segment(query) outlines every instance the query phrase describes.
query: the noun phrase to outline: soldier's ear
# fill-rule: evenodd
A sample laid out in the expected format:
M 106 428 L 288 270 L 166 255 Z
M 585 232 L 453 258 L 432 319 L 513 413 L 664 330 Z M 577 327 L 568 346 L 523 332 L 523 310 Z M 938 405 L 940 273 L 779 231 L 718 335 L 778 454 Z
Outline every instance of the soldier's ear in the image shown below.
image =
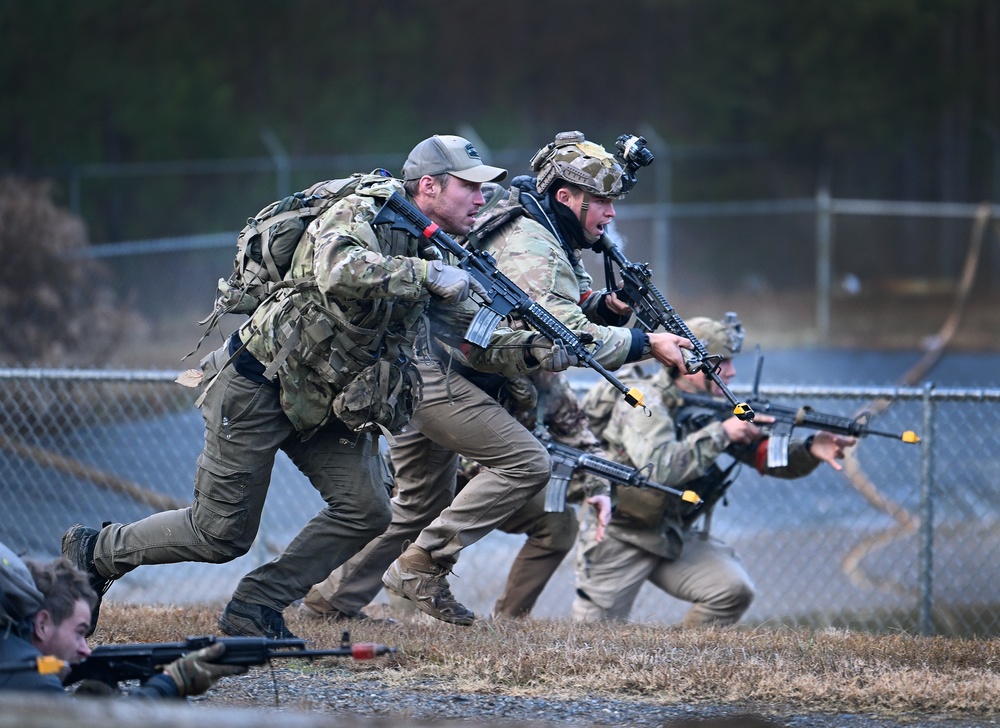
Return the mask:
M 33 619 L 33 633 L 34 641 L 38 644 L 45 644 L 57 627 L 51 614 L 47 609 L 42 609 L 38 611 Z
M 556 191 L 554 196 L 556 201 L 560 202 L 561 204 L 569 206 L 569 204 L 573 198 L 572 190 L 567 186 L 563 186 Z
M 421 195 L 433 198 L 440 192 L 441 185 L 438 179 L 429 175 L 423 175 L 418 182 L 418 189 Z

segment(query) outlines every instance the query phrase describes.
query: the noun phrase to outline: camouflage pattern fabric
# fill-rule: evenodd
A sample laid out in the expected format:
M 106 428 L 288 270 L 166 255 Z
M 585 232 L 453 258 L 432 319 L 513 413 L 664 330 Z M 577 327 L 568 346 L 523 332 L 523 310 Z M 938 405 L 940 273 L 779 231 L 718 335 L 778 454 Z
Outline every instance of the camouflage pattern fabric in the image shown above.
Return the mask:
M 590 428 L 587 414 L 564 373 L 558 373 L 538 371 L 531 376 L 538 392 L 537 411 L 547 431 L 556 442 L 588 452 L 598 457 L 608 459 L 609 457 Z M 589 473 L 575 473 L 567 492 L 567 501 L 579 502 L 596 495 L 611 495 L 611 484 L 604 479 Z
M 717 420 L 679 439 L 675 421 L 680 394 L 667 370 L 659 366 L 654 374 L 650 374 L 648 364 L 634 369 L 621 380 L 627 385 L 637 387 L 646 393 L 650 417 L 637 417 L 633 409 L 618 396 L 608 415 L 606 404 L 613 388 L 603 382 L 591 389 L 584 398 L 583 407 L 588 413 L 594 412 L 596 421 L 605 420 L 600 437 L 611 459 L 636 467 L 652 466 L 650 479 L 674 487 L 679 487 L 700 476 L 725 452 L 743 462 L 752 463 L 758 444 L 748 447 L 733 446 L 726 435 L 721 421 Z M 689 506 L 661 492 L 621 487 L 618 491 L 618 507 L 608 528 L 608 535 L 668 559 L 677 559 L 684 540 L 683 518 Z M 808 474 L 820 463 L 808 453 L 802 440 L 794 440 L 789 448 L 789 465 L 783 468 L 765 468 L 762 474 L 784 478 L 796 478 Z
M 382 177 L 335 204 L 311 224 L 296 251 L 287 277 L 314 281 L 316 286 L 285 290 L 261 306 L 240 332 L 251 354 L 266 366 L 277 365 L 283 411 L 301 433 L 313 431 L 330 420 L 333 398 L 359 373 L 373 364 L 378 352 L 407 358 L 418 323 L 430 298 L 423 284 L 424 267 L 416 240 L 401 241 L 386 231 L 377 231 L 369 224 L 387 197 L 403 188 L 398 180 Z
M 591 291 L 592 280 L 580 261 L 571 262 L 562 246 L 544 226 L 525 216 L 516 219 L 501 227 L 482 243 L 482 247 L 496 258 L 498 267 L 536 302 L 576 333 L 589 333 L 602 344 L 594 356 L 599 363 L 610 370 L 615 370 L 625 363 L 632 340 L 631 329 L 601 325 L 588 318 L 581 306 Z M 522 328 L 523 324 L 513 320 L 511 328 Z
M 532 169 L 538 173 L 538 191 L 543 194 L 556 179 L 564 180 L 599 197 L 618 197 L 623 193 L 622 169 L 615 158 L 600 145 L 586 140 L 581 131 L 559 133 L 554 141 L 537 152 L 532 161 Z

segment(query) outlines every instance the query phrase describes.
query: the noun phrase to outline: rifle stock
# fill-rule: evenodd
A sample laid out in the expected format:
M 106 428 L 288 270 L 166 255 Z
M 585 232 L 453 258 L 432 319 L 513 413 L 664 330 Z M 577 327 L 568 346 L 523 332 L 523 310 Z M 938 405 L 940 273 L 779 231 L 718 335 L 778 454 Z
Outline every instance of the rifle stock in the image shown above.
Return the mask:
M 480 308 L 466 331 L 465 337 L 470 343 L 485 348 L 489 343 L 492 333 L 505 316 L 516 314 L 553 343 L 560 343 L 575 355 L 580 362 L 597 372 L 623 394 L 626 401 L 633 407 L 644 406 L 642 392 L 625 385 L 599 363 L 581 339 L 560 321 L 533 300 L 511 280 L 498 270 L 495 259 L 486 251 L 466 249 L 443 231 L 400 193 L 394 192 L 379 211 L 373 221 L 373 225 L 388 224 L 417 238 L 425 238 L 442 251 L 454 257 L 459 265 L 483 286 L 491 300 Z
M 652 481 L 639 469 L 627 466 L 554 441 L 548 435 L 536 430 L 533 434 L 546 447 L 552 462 L 552 476 L 546 489 L 545 512 L 560 512 L 565 510 L 566 492 L 570 480 L 575 470 L 581 470 L 609 480 L 613 484 L 623 486 L 656 489 L 696 505 L 702 502 L 697 493 L 689 490 L 682 491 Z
M 130 680 L 144 681 L 172 662 L 190 653 L 219 642 L 226 644 L 225 653 L 215 662 L 230 665 L 257 666 L 277 658 L 287 659 L 291 658 L 312 659 L 331 656 L 367 659 L 395 652 L 396 648 L 374 643 L 350 644 L 349 633 L 345 632 L 340 648 L 321 650 L 307 650 L 303 639 L 273 639 L 250 637 L 230 637 L 202 636 L 190 637 L 181 642 L 97 646 L 82 662 L 73 666 L 63 684 L 68 685 L 84 680 L 97 680 L 115 688 L 119 682 Z

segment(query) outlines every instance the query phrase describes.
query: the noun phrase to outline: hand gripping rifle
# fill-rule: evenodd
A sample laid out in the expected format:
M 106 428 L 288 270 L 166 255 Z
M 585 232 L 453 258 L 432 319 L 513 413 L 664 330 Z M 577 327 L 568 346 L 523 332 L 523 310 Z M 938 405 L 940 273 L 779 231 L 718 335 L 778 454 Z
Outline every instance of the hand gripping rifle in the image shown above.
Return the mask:
M 630 305 L 638 322 L 648 333 L 662 327 L 667 332 L 690 339 L 694 350 L 681 349 L 689 373 L 704 372 L 720 389 L 732 406 L 732 414 L 744 421 L 753 421 L 754 410 L 748 403 L 739 401 L 718 374 L 720 357 L 709 355 L 703 344 L 693 334 L 652 281 L 652 274 L 647 264 L 640 264 L 629 261 L 615 244 L 610 241 L 607 236 L 603 236 L 593 248 L 604 253 L 605 267 L 609 290 L 616 289 L 612 261 L 619 266 L 621 285 L 615 292 Z
M 758 356 L 753 389 L 748 402 L 759 413 L 771 416 L 775 419 L 774 425 L 767 425 L 769 432 L 767 467 L 785 467 L 788 463 L 788 448 L 792 431 L 796 427 L 828 431 L 837 434 L 860 438 L 870 435 L 890 438 L 913 444 L 921 440 L 914 431 L 908 430 L 898 434 L 872 429 L 869 425 L 870 413 L 866 411 L 854 418 L 818 412 L 807 406 L 798 407 L 778 405 L 759 397 L 759 385 L 764 357 Z M 683 392 L 683 404 L 728 414 L 729 406 L 725 401 L 707 394 L 696 394 Z
M 487 347 L 493 332 L 505 316 L 516 314 L 553 343 L 565 346 L 579 361 L 597 372 L 620 391 L 631 407 L 644 406 L 642 392 L 626 386 L 598 362 L 582 340 L 560 321 L 533 300 L 511 280 L 498 270 L 495 259 L 486 251 L 466 249 L 443 231 L 400 193 L 394 192 L 372 221 L 373 225 L 388 224 L 417 238 L 425 238 L 442 251 L 451 255 L 458 260 L 459 265 L 483 286 L 491 300 L 476 313 L 464 336 L 467 341 L 482 348 Z
M 115 688 L 119 682 L 129 680 L 145 681 L 167 665 L 189 653 L 219 642 L 226 644 L 226 649 L 216 662 L 220 664 L 252 666 L 261 665 L 272 659 L 311 659 L 330 656 L 368 659 L 395 652 L 396 648 L 374 643 L 350 644 L 348 632 L 344 632 L 340 648 L 321 650 L 307 650 L 303 639 L 272 639 L 252 637 L 225 637 L 207 636 L 189 637 L 182 642 L 98 646 L 81 662 L 73 666 L 63 684 L 68 685 L 84 680 L 97 680 Z M 39 658 L 39 672 L 42 666 Z M 61 667 L 51 671 L 58 672 Z
M 552 462 L 552 474 L 547 486 L 544 510 L 548 512 L 560 512 L 565 510 L 566 494 L 569 482 L 576 470 L 581 470 L 606 479 L 614 484 L 631 487 L 648 488 L 659 490 L 696 505 L 702 502 L 698 494 L 689 490 L 682 491 L 654 482 L 648 478 L 643 469 L 633 468 L 554 441 L 550 436 L 536 429 L 533 434 L 546 447 Z

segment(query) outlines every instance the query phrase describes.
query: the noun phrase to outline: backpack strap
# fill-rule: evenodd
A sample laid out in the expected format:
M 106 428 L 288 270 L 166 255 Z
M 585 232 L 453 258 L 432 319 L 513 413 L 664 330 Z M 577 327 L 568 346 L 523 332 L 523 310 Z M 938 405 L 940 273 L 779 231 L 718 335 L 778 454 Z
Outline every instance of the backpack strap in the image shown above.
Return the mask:
M 261 253 L 263 262 L 271 281 L 279 281 L 282 277 L 273 258 L 271 250 L 271 240 L 273 233 L 273 228 L 289 220 L 316 215 L 326 206 L 318 203 L 317 205 L 305 205 L 293 210 L 289 210 L 274 214 L 262 221 L 256 218 L 250 218 L 240 236 L 248 240 L 259 234 L 261 241 Z M 252 258 L 248 260 L 249 254 L 249 246 L 243 246 L 238 250 L 237 265 L 251 270 L 258 265 Z M 294 196 L 285 199 L 298 199 Z

